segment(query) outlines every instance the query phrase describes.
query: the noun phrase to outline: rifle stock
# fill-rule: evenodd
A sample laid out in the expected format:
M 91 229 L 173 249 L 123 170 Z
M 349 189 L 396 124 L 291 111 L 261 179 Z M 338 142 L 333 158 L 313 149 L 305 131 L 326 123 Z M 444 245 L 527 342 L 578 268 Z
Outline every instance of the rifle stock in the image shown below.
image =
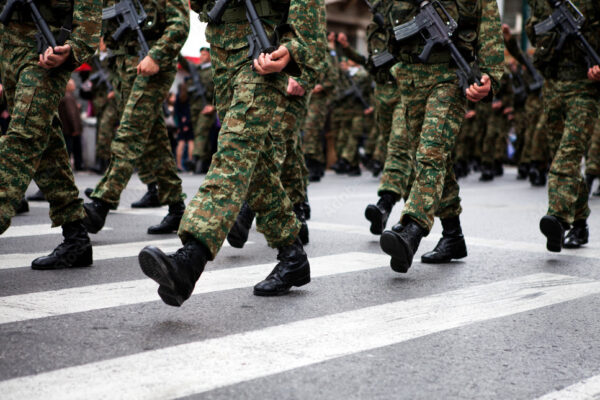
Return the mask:
M 135 31 L 137 40 L 140 46 L 139 56 L 141 60 L 149 54 L 149 47 L 141 29 L 140 25 L 144 22 L 147 17 L 147 15 L 140 1 L 141 0 L 135 0 L 137 4 L 137 8 L 133 0 L 122 0 L 119 2 L 112 6 L 103 9 L 102 19 L 105 20 L 117 19 L 119 25 L 115 32 L 111 35 L 115 41 L 119 41 L 122 35 L 128 30 Z

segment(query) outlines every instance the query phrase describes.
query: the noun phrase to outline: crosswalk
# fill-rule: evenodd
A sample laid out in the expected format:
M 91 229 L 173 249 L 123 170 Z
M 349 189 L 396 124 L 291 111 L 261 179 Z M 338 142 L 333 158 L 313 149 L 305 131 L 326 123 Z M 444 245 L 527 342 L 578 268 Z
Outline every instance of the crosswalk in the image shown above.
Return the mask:
M 34 243 L 29 252 L 11 252 L 0 247 L 0 399 L 167 399 L 191 396 L 202 398 L 225 388 L 235 388 L 242 394 L 244 385 L 292 372 L 301 373 L 383 348 L 391 353 L 419 341 L 469 328 L 518 318 L 526 321 L 555 307 L 569 307 L 577 302 L 600 298 L 600 280 L 555 269 L 532 269 L 519 273 L 503 271 L 483 279 L 461 267 L 467 276 L 453 287 L 426 285 L 419 274 L 426 267 L 418 264 L 406 275 L 394 274 L 388 267 L 389 257 L 371 248 L 328 248 L 310 256 L 313 283 L 283 298 L 263 299 L 251 296 L 251 287 L 272 271 L 274 258 L 262 239 L 249 242 L 242 251 L 226 247 L 223 254 L 203 273 L 190 300 L 180 310 L 164 306 L 158 298 L 156 284 L 141 275 L 135 257 L 142 247 L 153 244 L 170 253 L 181 246 L 175 235 L 157 239 L 122 238 L 114 228 L 115 237 L 94 247 L 95 266 L 91 269 L 49 272 L 34 275 L 38 280 L 48 276 L 78 277 L 78 285 L 54 282 L 43 290 L 2 293 L 3 277 L 19 277 L 25 282 L 33 276 L 27 267 L 33 258 L 45 254 Z M 558 388 L 552 382 L 536 388 L 532 399 L 592 399 L 600 397 L 600 375 L 591 374 Z M 120 352 L 108 351 L 102 342 L 90 344 L 84 340 L 95 315 L 110 315 L 112 319 L 92 322 L 105 324 L 104 337 L 124 335 L 141 342 Z M 500 254 L 508 250 L 529 254 L 546 253 L 541 244 L 482 238 L 469 238 L 469 245 Z M 312 235 L 323 237 L 367 238 L 368 231 L 364 226 L 310 221 Z M 73 334 L 73 350 L 87 353 L 83 363 L 63 355 L 41 357 L 39 366 L 32 365 L 27 359 L 41 347 L 52 353 L 54 345 L 63 346 Z M 37 236 L 57 232 L 41 225 L 26 225 L 13 228 L 11 239 L 35 240 Z M 150 332 L 158 327 L 183 325 L 185 334 L 161 330 L 160 341 L 149 344 L 144 334 L 134 334 L 132 330 L 149 319 L 153 322 L 141 328 Z M 237 300 L 247 310 L 235 316 L 263 321 L 258 325 L 238 320 L 234 329 L 226 314 Z M 555 257 L 562 259 L 574 256 L 599 265 L 600 249 L 591 247 L 577 253 L 566 253 Z M 217 326 L 191 325 L 185 315 L 206 315 Z M 152 215 L 144 212 L 122 210 L 123 215 Z M 95 281 L 85 278 L 95 270 Z M 306 398 L 301 392 L 288 398 Z M 438 239 L 432 237 L 425 239 L 429 245 Z M 355 377 L 351 377 L 346 384 L 355 385 Z M 423 398 L 432 398 L 423 387 Z M 31 340 L 32 331 L 40 343 Z M 324 307 L 323 301 L 331 303 L 332 307 Z

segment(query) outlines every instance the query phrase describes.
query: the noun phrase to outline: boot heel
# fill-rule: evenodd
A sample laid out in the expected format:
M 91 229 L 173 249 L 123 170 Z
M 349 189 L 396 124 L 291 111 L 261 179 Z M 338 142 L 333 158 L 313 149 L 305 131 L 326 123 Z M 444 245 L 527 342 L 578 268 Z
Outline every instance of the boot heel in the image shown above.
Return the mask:
M 93 263 L 93 259 L 92 246 L 90 245 L 77 259 L 74 264 L 75 267 L 87 267 L 92 265 Z
M 306 275 L 302 277 L 301 277 L 293 283 L 293 286 L 299 287 L 308 284 L 311 280 L 310 275 Z

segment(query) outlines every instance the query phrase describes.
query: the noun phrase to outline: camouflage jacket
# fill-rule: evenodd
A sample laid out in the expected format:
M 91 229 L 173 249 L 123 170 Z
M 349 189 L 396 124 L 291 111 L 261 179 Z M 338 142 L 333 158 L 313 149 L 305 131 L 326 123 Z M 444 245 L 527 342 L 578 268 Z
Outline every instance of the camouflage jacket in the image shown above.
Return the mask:
M 189 30 L 189 9 L 187 0 L 140 0 L 147 16 L 142 26 L 142 31 L 150 49 L 149 56 L 162 67 L 173 66 L 176 59 L 188 36 Z M 110 37 L 118 26 L 116 19 L 107 22 L 103 27 L 103 33 L 108 47 L 112 49 L 115 54 L 137 54 L 138 44 L 136 34 L 129 29 L 117 43 Z M 118 0 L 104 0 L 104 8 L 115 4 Z
M 544 77 L 562 80 L 568 80 L 587 79 L 588 65 L 583 54 L 575 40 L 567 40 L 561 52 L 555 50 L 559 35 L 554 30 L 540 35 L 535 34 L 535 25 L 545 20 L 551 15 L 553 10 L 546 0 L 528 0 L 533 14 L 528 20 L 526 26 L 527 35 L 536 49 L 534 56 L 534 63 Z M 581 31 L 585 37 L 596 50 L 600 52 L 600 2 L 596 0 L 570 0 L 586 18 Z

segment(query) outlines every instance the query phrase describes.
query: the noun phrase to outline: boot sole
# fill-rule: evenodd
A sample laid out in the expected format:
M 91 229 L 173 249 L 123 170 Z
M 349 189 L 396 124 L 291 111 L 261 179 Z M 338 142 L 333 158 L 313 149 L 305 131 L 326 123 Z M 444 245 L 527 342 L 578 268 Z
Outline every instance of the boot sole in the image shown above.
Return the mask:
M 540 221 L 540 229 L 542 233 L 546 236 L 547 240 L 546 247 L 548 251 L 555 252 L 561 252 L 563 243 L 562 227 L 560 226 L 560 222 L 558 222 L 545 216 Z
M 139 253 L 138 258 L 142 271 L 145 275 L 159 284 L 158 294 L 167 305 L 178 307 L 182 305 L 184 301 L 183 297 L 177 294 L 175 288 L 175 284 L 170 277 L 167 267 L 157 254 L 152 250 L 156 249 L 151 246 L 147 246 Z
M 32 263 L 31 268 L 34 270 L 53 270 L 71 268 L 82 268 L 89 267 L 93 265 L 93 256 L 91 244 L 72 264 L 60 263 L 52 265 L 45 266 Z
M 377 207 L 369 204 L 365 210 L 365 218 L 371 222 L 370 232 L 375 235 L 381 235 L 385 227 L 383 224 L 382 216 L 381 213 Z
M 268 297 L 272 297 L 284 295 L 289 293 L 291 287 L 299 287 L 303 286 L 311 282 L 310 274 L 300 277 L 300 278 L 293 283 L 288 287 L 284 289 L 276 291 L 264 291 L 254 288 L 253 292 L 255 296 Z
M 380 246 L 385 253 L 391 256 L 390 266 L 395 272 L 402 273 L 407 273 L 411 265 L 411 258 L 409 249 L 407 249 L 403 241 L 398 238 L 394 233 L 383 232 L 380 238 Z

